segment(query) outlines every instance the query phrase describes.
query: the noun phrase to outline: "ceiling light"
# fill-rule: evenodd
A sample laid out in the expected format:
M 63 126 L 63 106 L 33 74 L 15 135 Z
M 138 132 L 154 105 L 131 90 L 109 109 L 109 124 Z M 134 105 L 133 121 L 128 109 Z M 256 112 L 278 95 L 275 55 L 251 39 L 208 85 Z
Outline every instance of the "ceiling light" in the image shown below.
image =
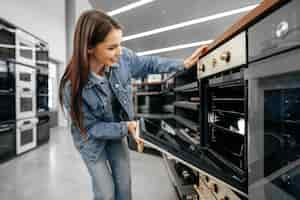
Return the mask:
M 205 45 L 210 43 L 214 41 L 212 40 L 205 40 L 207 41 L 202 41 L 193 43 L 178 45 L 165 48 L 158 49 L 141 52 L 138 52 L 137 55 L 139 56 L 146 55 L 157 54 L 159 53 L 172 51 L 182 49 L 198 46 Z
M 253 9 L 259 5 L 257 4 L 255 5 L 249 6 L 233 10 L 225 12 L 212 15 L 196 19 L 188 21 L 173 25 L 164 27 L 162 28 L 155 29 L 148 31 L 132 35 L 123 37 L 123 41 L 126 41 L 134 39 L 148 36 L 167 31 L 185 27 L 188 26 L 205 22 L 232 15 L 244 12 L 249 11 Z
M 156 0 L 142 0 L 138 1 L 134 3 L 129 4 L 118 9 L 111 11 L 107 13 L 109 16 L 113 16 L 119 14 L 123 12 L 125 12 L 138 7 L 149 3 L 154 1 Z

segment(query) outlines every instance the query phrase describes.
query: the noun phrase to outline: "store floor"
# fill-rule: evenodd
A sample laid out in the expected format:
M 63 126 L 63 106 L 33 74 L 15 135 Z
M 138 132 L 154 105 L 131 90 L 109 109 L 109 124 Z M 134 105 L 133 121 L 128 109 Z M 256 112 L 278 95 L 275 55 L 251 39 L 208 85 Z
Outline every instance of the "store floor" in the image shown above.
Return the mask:
M 92 200 L 92 193 L 87 170 L 81 160 L 80 156 L 73 147 L 71 139 L 67 129 L 63 128 L 55 128 L 51 130 L 51 139 L 49 143 L 0 165 L 0 200 L 60 200 L 64 199 L 81 200 Z M 147 154 L 142 154 L 135 152 L 131 152 L 132 177 L 133 185 L 133 200 L 177 200 L 177 196 L 169 178 L 163 161 L 160 157 Z

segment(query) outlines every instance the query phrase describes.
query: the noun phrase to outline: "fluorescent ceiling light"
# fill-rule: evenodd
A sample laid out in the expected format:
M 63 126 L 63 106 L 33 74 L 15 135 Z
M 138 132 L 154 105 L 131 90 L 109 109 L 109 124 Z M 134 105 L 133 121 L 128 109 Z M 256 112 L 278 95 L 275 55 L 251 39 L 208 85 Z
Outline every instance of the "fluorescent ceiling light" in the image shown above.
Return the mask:
M 154 1 L 156 0 L 142 0 L 138 1 L 134 3 L 129 4 L 118 9 L 111 11 L 107 13 L 108 15 L 113 16 L 119 14 L 123 12 L 125 12 L 138 7 L 149 3 Z
M 257 4 L 254 5 L 245 7 L 242 8 L 229 11 L 208 16 L 197 19 L 192 20 L 173 25 L 160 28 L 132 35 L 123 37 L 123 41 L 126 41 L 138 38 L 145 37 L 151 35 L 157 34 L 159 33 L 168 31 L 181 28 L 188 26 L 205 22 L 232 15 L 244 12 L 249 11 L 253 9 L 259 5 Z
M 198 46 L 205 45 L 210 43 L 214 41 L 212 40 L 205 40 L 207 41 L 202 41 L 193 43 L 178 45 L 165 48 L 158 49 L 141 52 L 138 52 L 137 54 L 138 56 L 147 55 L 155 54 L 159 53 L 172 51 L 182 49 Z

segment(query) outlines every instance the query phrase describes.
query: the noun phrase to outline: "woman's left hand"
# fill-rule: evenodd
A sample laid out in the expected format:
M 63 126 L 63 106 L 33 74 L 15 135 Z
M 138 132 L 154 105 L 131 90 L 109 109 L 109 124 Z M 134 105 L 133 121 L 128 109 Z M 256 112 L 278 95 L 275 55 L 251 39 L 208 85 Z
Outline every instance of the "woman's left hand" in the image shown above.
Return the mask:
M 201 55 L 207 51 L 208 47 L 207 45 L 204 45 L 200 47 L 194 51 L 192 55 L 184 60 L 184 67 L 187 69 L 191 67 L 196 64 L 196 63 Z

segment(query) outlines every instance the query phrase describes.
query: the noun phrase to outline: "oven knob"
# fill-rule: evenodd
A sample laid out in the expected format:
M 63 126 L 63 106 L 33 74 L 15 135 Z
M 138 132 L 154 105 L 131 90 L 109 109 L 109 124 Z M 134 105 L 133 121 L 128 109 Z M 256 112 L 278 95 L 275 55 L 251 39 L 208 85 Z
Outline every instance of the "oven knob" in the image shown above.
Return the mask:
M 231 55 L 230 51 L 226 51 L 222 53 L 220 57 L 221 60 L 227 62 L 227 63 L 230 62 L 231 56 Z
M 279 23 L 276 27 L 276 29 L 275 33 L 277 38 L 284 38 L 289 32 L 289 23 L 287 21 L 283 21 Z
M 210 182 L 208 181 L 210 180 L 208 176 L 205 176 L 205 177 L 206 182 Z
M 214 184 L 213 187 L 213 191 L 216 193 L 220 192 L 219 191 L 218 185 L 216 184 Z
M 218 184 L 212 183 L 210 183 L 209 182 L 208 187 L 211 192 L 218 193 L 219 189 L 217 185 Z
M 221 200 L 229 200 L 231 199 L 227 196 L 225 196 L 220 199 Z
M 215 59 L 214 57 L 212 60 L 212 66 L 215 67 L 216 67 L 217 61 L 216 57 Z
M 199 69 L 201 70 L 199 71 L 205 72 L 205 64 L 202 64 Z

